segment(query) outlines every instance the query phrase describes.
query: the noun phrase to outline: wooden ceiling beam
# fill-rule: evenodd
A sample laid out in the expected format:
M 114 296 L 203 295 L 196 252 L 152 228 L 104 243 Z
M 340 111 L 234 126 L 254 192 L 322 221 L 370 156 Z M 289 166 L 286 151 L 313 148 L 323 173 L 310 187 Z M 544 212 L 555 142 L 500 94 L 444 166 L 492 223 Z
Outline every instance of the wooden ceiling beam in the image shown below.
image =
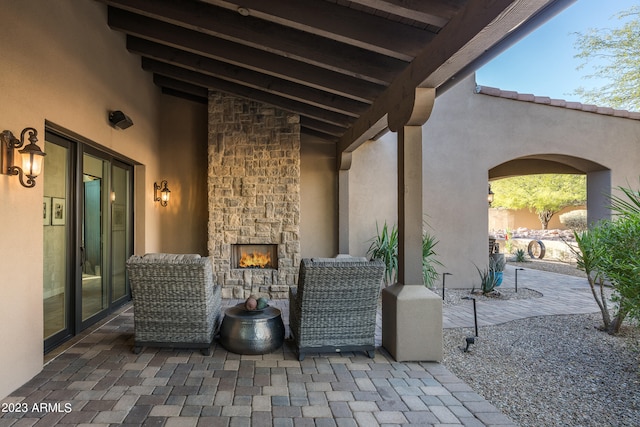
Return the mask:
M 335 3 L 313 0 L 245 0 L 237 1 L 215 0 L 202 0 L 208 3 L 237 12 L 241 8 L 254 17 L 351 45 L 405 61 L 411 61 L 435 35 L 434 33 L 340 5 Z
M 359 102 L 296 83 L 291 82 L 271 76 L 173 48 L 133 37 L 128 35 L 127 43 L 128 50 L 139 55 L 219 78 L 228 81 L 284 97 L 357 118 L 362 113 L 366 110 L 369 104 Z
M 117 9 L 109 8 L 108 21 L 110 27 L 128 34 L 210 58 L 311 87 L 361 102 L 370 103 L 386 88 L 380 85 L 280 56 L 193 31 Z
M 286 110 L 321 121 L 346 128 L 355 120 L 351 117 L 329 111 L 303 103 L 267 93 L 263 91 L 232 83 L 221 79 L 146 58 L 142 58 L 142 68 L 147 71 L 196 85 L 206 87 L 210 89 L 228 93 L 244 98 L 251 99 L 273 105 Z
M 379 84 L 385 85 L 393 81 L 395 75 L 407 66 L 407 61 L 403 61 L 342 43 L 319 36 L 247 16 L 195 0 L 101 0 L 111 6 L 119 8 L 158 20 L 187 28 L 230 41 L 324 68 Z
M 453 16 L 464 6 L 467 1 L 475 1 L 473 0 L 457 0 L 435 1 L 413 0 L 351 0 L 352 3 L 356 3 L 368 7 L 375 8 L 393 15 L 420 22 L 438 27 L 444 27 Z
M 488 35 L 506 37 L 516 25 L 536 14 L 530 8 L 543 8 L 547 1 L 541 0 L 473 0 L 449 22 L 427 48 L 396 79 L 374 103 L 342 137 L 339 143 L 339 152 L 352 151 L 371 137 L 373 125 L 383 123 L 388 114 L 392 114 L 398 111 L 409 101 L 418 87 L 437 88 L 453 77 L 472 60 L 480 56 L 496 43 L 491 37 L 482 37 Z
M 326 143 L 335 146 L 339 138 L 334 136 L 323 133 L 311 128 L 305 126 L 301 123 L 300 127 L 301 133 L 307 135 L 312 136 L 316 138 L 321 140 Z
M 154 83 L 158 86 L 171 89 L 180 92 L 195 96 L 202 97 L 206 100 L 208 97 L 208 88 L 202 86 L 196 85 L 183 81 L 178 80 L 162 75 L 154 74 L 153 79 Z
M 324 134 L 331 135 L 337 138 L 341 136 L 346 130 L 346 127 L 337 126 L 324 122 L 319 121 L 312 118 L 306 117 L 301 117 L 301 121 L 300 119 L 301 126 L 321 132 Z
M 208 104 L 208 98 L 190 94 L 177 90 L 167 87 L 161 87 L 161 93 L 165 95 L 169 95 L 175 97 L 176 97 L 194 102 L 205 105 Z

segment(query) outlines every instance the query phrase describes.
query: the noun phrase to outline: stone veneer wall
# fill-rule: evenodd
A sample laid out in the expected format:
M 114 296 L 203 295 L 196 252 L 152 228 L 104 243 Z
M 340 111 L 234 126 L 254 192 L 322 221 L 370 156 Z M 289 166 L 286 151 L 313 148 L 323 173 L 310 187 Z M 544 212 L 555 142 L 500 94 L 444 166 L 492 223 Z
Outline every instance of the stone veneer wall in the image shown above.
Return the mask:
M 299 116 L 267 105 L 216 92 L 209 92 L 209 130 L 208 201 L 209 205 L 208 246 L 209 254 L 214 257 L 214 266 L 218 283 L 222 285 L 222 298 L 245 298 L 252 294 L 267 295 L 271 298 L 287 298 L 289 286 L 295 285 L 300 259 L 299 224 L 300 202 L 300 135 Z M 278 269 L 231 269 L 231 244 L 278 244 Z

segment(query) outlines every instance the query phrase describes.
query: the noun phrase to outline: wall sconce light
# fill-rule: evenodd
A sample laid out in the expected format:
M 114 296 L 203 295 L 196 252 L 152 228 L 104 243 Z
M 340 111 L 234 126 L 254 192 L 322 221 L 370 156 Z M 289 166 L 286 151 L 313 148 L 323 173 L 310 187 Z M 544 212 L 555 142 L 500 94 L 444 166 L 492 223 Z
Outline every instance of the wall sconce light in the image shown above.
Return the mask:
M 25 187 L 30 188 L 35 186 L 35 178 L 42 172 L 42 165 L 45 154 L 36 143 L 38 141 L 36 128 L 28 127 L 21 132 L 19 141 L 10 130 L 6 130 L 0 133 L 0 148 L 1 168 L 0 173 L 8 175 L 18 175 L 21 184 Z M 23 148 L 19 151 L 22 161 L 22 167 L 14 165 L 14 149 Z M 29 133 L 28 139 L 29 143 L 25 147 L 25 133 Z M 24 179 L 25 174 L 27 179 Z
M 488 204 L 490 207 L 494 200 L 494 193 L 491 189 L 491 185 L 489 183 L 488 190 L 488 194 L 487 198 Z
M 154 182 L 154 201 L 159 202 L 161 206 L 166 207 L 170 198 L 170 191 L 167 186 L 167 181 L 163 180 L 160 184 Z

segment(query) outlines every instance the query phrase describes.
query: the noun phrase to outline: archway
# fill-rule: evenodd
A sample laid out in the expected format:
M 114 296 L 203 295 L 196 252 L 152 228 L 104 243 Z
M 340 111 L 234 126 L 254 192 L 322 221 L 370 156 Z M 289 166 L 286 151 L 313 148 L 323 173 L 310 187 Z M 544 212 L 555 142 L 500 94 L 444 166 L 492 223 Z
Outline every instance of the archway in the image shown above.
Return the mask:
M 611 192 L 611 170 L 602 165 L 587 159 L 561 154 L 537 154 L 522 157 L 507 161 L 489 169 L 488 174 L 489 181 L 501 178 L 523 175 L 556 173 L 561 174 L 585 174 L 587 178 L 587 224 L 592 224 L 602 219 L 610 219 L 609 199 Z

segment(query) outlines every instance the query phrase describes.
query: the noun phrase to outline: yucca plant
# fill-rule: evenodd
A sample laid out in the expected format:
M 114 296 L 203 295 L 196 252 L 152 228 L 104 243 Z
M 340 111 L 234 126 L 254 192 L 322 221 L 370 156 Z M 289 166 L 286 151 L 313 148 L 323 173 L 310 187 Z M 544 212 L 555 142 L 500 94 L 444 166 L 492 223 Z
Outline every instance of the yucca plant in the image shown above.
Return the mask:
M 438 277 L 438 274 L 436 270 L 436 266 L 443 266 L 441 262 L 436 259 L 437 254 L 434 249 L 438 242 L 427 230 L 423 230 L 422 251 L 422 266 L 424 283 L 428 288 L 433 288 Z
M 610 196 L 611 208 L 615 214 L 621 216 L 640 215 L 640 190 L 636 190 L 619 186 L 617 189 L 623 193 L 626 197 L 615 195 Z
M 395 223 L 390 229 L 385 221 L 381 229 L 376 222 L 377 235 L 371 239 L 371 244 L 366 254 L 373 259 L 378 259 L 383 261 L 386 267 L 385 272 L 385 285 L 387 286 L 396 282 L 398 265 L 398 231 Z M 438 242 L 428 231 L 423 230 L 422 251 L 423 262 L 422 267 L 424 284 L 428 287 L 432 288 L 437 280 L 438 274 L 435 267 L 443 265 L 435 258 L 437 255 L 434 249 Z
M 385 286 L 395 283 L 398 264 L 398 232 L 396 224 L 390 230 L 385 220 L 381 230 L 376 222 L 376 228 L 377 234 L 373 239 L 367 253 L 372 259 L 378 259 L 383 261 L 385 265 Z

